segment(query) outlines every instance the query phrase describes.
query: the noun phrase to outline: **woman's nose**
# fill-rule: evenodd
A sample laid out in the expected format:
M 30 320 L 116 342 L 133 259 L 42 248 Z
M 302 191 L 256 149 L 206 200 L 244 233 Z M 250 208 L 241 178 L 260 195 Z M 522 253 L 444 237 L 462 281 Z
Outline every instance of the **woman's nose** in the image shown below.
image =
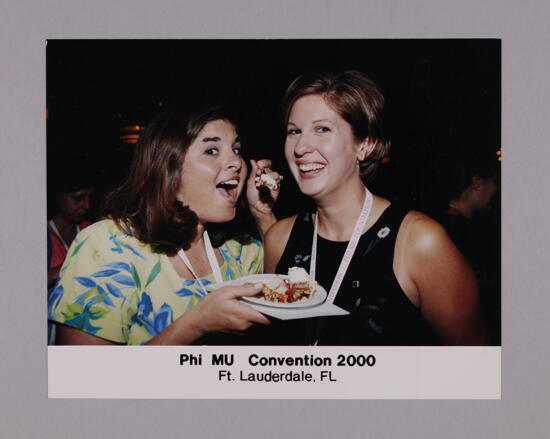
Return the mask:
M 297 138 L 295 143 L 294 146 L 294 155 L 298 157 L 300 157 L 304 155 L 312 150 L 312 145 L 310 140 L 306 136 L 302 134 Z
M 243 164 L 243 160 L 242 160 L 241 156 L 237 155 L 233 154 L 227 156 L 229 157 L 226 160 L 225 165 L 226 169 L 230 169 L 238 171 L 242 168 Z

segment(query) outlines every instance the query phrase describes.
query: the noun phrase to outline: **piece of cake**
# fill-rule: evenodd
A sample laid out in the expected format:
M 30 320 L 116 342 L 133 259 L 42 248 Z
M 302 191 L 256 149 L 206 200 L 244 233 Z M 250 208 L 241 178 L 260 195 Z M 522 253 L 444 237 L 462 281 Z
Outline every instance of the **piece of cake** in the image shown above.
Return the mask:
M 288 270 L 289 283 L 292 288 L 298 293 L 309 296 L 312 290 L 311 285 L 311 281 L 309 276 L 305 269 L 298 267 L 290 267 Z
M 315 289 L 311 280 L 307 272 L 303 268 L 297 267 L 291 267 L 288 271 L 288 281 L 276 275 L 265 282 L 261 294 L 266 301 L 285 303 L 292 303 L 315 295 Z
M 259 183 L 260 186 L 264 186 L 272 190 L 277 190 L 279 187 L 279 183 L 282 179 L 282 175 L 281 177 L 277 172 L 271 171 L 264 171 L 264 173 L 260 176 Z
M 262 291 L 264 298 L 269 301 L 276 302 L 288 302 L 288 284 L 282 279 L 277 276 L 272 277 L 266 283 L 265 281 Z

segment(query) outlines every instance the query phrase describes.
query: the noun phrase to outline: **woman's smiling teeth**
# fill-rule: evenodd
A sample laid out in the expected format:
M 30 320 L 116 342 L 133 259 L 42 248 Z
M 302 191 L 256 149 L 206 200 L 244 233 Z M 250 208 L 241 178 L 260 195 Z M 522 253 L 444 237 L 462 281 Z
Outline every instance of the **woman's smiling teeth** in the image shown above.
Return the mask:
M 309 163 L 307 164 L 299 164 L 299 166 L 298 166 L 300 171 L 305 172 L 322 169 L 326 166 L 318 163 Z
M 231 179 L 220 183 L 219 182 L 218 187 L 229 188 L 235 187 L 238 185 L 239 181 L 240 180 L 235 179 Z

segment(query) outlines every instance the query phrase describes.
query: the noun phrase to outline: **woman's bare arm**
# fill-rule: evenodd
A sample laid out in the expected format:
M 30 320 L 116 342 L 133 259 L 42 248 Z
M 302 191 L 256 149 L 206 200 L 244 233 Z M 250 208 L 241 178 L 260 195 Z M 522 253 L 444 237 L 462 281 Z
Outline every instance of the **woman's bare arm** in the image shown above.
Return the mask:
M 264 271 L 266 273 L 274 273 L 277 265 L 283 253 L 289 238 L 292 227 L 297 217 L 295 214 L 294 216 L 283 219 L 277 222 L 270 227 L 266 234 L 264 244 L 265 248 Z
M 404 245 L 403 247 L 405 268 L 417 291 L 419 308 L 423 316 L 431 325 L 441 338 L 444 343 L 454 345 L 480 345 L 486 343 L 486 333 L 480 313 L 477 283 L 472 269 L 454 245 L 441 225 L 416 211 L 408 214 Z

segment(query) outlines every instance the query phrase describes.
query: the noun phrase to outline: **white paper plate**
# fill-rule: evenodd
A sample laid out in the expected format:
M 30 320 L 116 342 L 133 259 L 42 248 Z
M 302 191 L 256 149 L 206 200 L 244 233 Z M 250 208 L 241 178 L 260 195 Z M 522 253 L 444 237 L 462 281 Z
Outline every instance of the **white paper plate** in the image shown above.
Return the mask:
M 307 298 L 291 303 L 273 302 L 265 300 L 263 297 L 241 297 L 240 299 L 247 302 L 264 306 L 280 308 L 304 308 L 318 305 L 324 302 L 327 296 L 327 293 L 325 289 L 319 285 L 316 285 L 316 293 L 311 297 Z M 208 289 L 218 289 L 227 286 L 235 286 L 242 285 L 246 283 L 266 282 L 275 276 L 274 274 L 260 274 L 256 275 L 251 275 L 242 277 L 235 280 L 229 281 L 214 285 L 208 285 Z M 289 276 L 283 275 L 276 275 L 279 277 L 285 279 Z

